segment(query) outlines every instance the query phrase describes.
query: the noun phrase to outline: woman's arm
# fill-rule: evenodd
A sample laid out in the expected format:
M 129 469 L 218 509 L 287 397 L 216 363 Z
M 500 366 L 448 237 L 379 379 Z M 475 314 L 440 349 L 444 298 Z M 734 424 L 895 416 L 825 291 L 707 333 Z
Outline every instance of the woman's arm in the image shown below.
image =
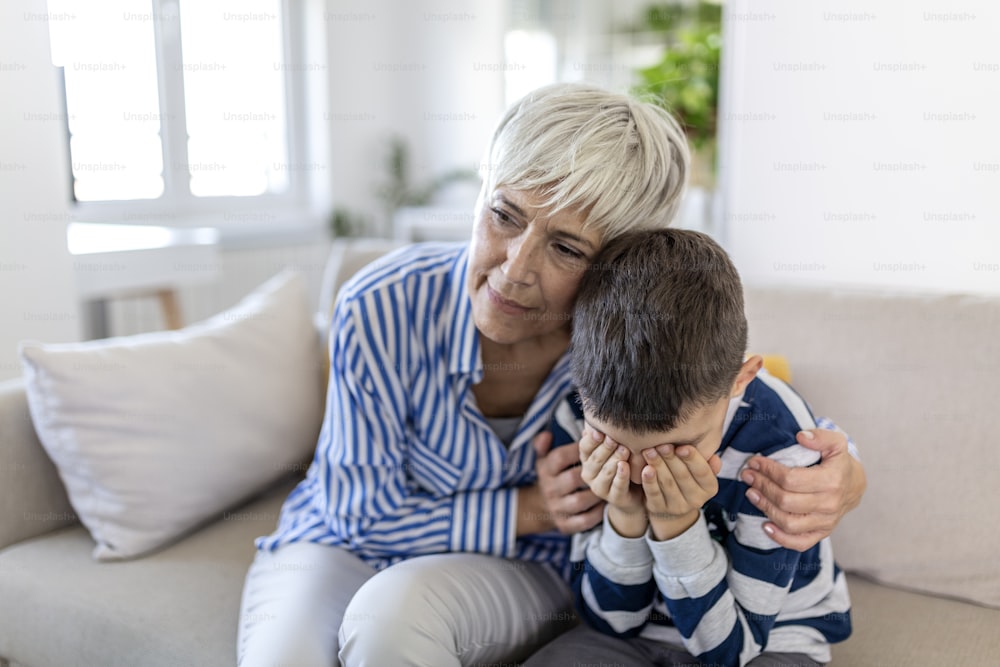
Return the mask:
M 514 555 L 518 489 L 504 488 L 461 491 L 449 495 L 433 494 L 417 486 L 410 472 L 432 463 L 415 458 L 407 440 L 406 427 L 409 385 L 401 375 L 408 365 L 394 361 L 393 353 L 400 345 L 388 342 L 388 337 L 402 335 L 393 321 L 383 326 L 371 326 L 374 316 L 365 300 L 370 294 L 340 300 L 335 312 L 331 338 L 331 370 L 326 409 L 316 457 L 316 488 L 318 497 L 314 499 L 330 529 L 347 547 L 370 555 L 386 557 L 451 552 L 476 552 L 508 557 Z
M 747 498 L 771 520 L 763 528 L 772 539 L 785 548 L 805 551 L 830 534 L 843 516 L 859 504 L 866 487 L 866 477 L 863 465 L 850 453 L 846 435 L 842 431 L 819 428 L 798 433 L 798 443 L 821 454 L 822 459 L 818 465 L 807 468 L 790 468 L 765 457 L 759 456 L 752 458 L 740 478 L 751 487 L 747 492 Z

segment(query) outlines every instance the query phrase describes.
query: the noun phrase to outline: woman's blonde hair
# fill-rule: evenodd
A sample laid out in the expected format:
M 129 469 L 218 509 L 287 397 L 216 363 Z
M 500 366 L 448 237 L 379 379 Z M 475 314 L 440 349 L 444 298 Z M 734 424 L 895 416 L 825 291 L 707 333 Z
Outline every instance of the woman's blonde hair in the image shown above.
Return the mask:
M 667 227 L 676 214 L 688 175 L 690 156 L 684 132 L 674 118 L 664 109 L 636 98 L 581 83 L 559 83 L 536 89 L 514 104 L 499 121 L 481 168 L 484 196 L 501 186 L 534 192 L 542 197 L 543 206 L 554 211 L 572 209 L 584 213 L 584 227 L 597 229 L 607 241 L 627 231 Z

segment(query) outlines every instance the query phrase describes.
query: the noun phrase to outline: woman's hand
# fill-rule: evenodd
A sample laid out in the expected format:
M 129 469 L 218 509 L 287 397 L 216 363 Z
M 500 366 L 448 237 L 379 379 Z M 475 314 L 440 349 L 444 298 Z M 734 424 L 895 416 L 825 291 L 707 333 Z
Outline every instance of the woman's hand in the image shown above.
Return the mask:
M 542 432 L 532 440 L 537 455 L 536 468 L 538 479 L 536 483 L 545 508 L 542 522 L 550 529 L 554 528 L 565 534 L 572 534 L 592 528 L 602 521 L 604 503 L 583 483 L 579 461 L 579 444 L 575 443 L 551 449 L 551 432 Z
M 843 516 L 859 504 L 866 487 L 866 477 L 862 465 L 848 452 L 846 436 L 842 432 L 823 429 L 800 431 L 796 439 L 800 445 L 821 452 L 822 459 L 819 465 L 806 468 L 790 468 L 767 458 L 758 456 L 751 459 L 741 477 L 751 488 L 747 491 L 747 498 L 771 520 L 764 525 L 764 529 L 780 546 L 804 552 L 830 534 Z

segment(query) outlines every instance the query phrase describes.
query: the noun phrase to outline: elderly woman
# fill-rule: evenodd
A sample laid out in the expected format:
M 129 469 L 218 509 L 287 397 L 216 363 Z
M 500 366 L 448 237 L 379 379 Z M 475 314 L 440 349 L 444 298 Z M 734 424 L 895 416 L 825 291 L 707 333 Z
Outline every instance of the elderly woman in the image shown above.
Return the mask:
M 259 551 L 246 579 L 241 612 L 239 648 L 241 665 L 431 665 L 438 666 L 519 661 L 575 622 L 565 576 L 568 565 L 568 536 L 601 521 L 603 505 L 582 483 L 575 446 L 548 451 L 549 436 L 543 432 L 557 403 L 570 392 L 569 353 L 571 314 L 579 281 L 604 242 L 628 230 L 666 226 L 675 214 L 685 184 L 688 156 L 684 135 L 670 115 L 653 105 L 586 85 L 561 83 L 530 93 L 503 116 L 490 143 L 471 244 L 422 244 L 402 249 L 356 275 L 341 291 L 331 329 L 331 370 L 324 423 L 309 474 L 286 501 L 276 533 L 258 541 Z M 791 471 L 764 459 L 748 473 L 748 495 L 773 521 L 765 526 L 784 546 L 806 548 L 826 535 L 864 492 L 864 474 L 840 433 L 818 430 L 809 445 L 824 452 L 824 463 L 812 469 Z

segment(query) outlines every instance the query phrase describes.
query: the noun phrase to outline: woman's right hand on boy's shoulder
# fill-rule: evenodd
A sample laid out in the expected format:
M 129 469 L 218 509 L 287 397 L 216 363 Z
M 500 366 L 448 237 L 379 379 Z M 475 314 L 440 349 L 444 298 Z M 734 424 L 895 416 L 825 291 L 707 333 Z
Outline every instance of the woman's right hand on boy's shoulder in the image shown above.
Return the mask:
M 552 526 L 564 534 L 572 534 L 588 530 L 602 521 L 604 502 L 588 488 L 581 475 L 578 443 L 551 448 L 551 432 L 542 432 L 531 441 L 537 455 L 536 466 L 537 484 Z

